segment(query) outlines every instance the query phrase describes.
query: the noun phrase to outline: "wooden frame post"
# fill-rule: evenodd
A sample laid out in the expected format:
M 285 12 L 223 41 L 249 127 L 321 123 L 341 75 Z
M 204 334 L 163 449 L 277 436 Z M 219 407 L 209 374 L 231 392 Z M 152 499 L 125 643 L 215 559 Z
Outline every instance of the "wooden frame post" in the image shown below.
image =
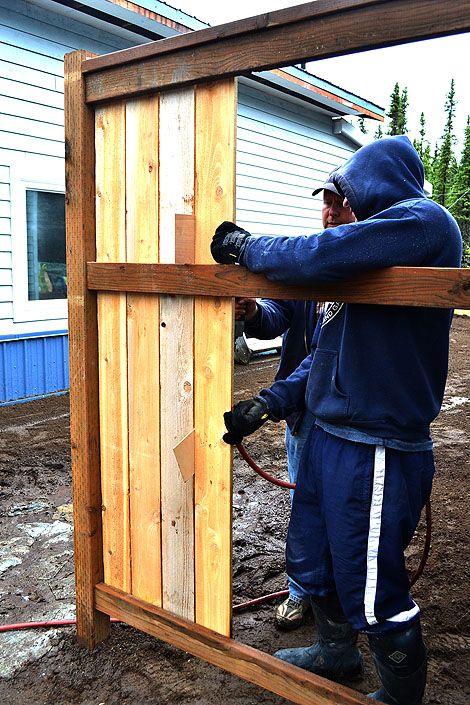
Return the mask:
M 83 60 L 93 55 L 83 50 L 65 56 L 66 232 L 68 291 L 71 440 L 74 520 L 74 536 L 77 630 L 79 640 L 91 648 L 107 637 L 109 630 L 109 618 L 95 608 L 94 586 L 103 579 L 99 421 L 96 293 L 87 289 L 86 262 L 96 259 L 95 228 L 95 176 L 94 111 L 85 104 L 85 87 L 81 69 Z

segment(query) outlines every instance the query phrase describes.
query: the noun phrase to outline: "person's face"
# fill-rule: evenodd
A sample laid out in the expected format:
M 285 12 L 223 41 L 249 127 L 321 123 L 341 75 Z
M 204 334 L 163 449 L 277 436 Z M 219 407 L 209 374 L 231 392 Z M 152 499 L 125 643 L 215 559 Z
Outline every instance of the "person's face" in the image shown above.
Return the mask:
M 339 226 L 338 225 L 350 223 L 355 221 L 355 217 L 346 199 L 345 198 L 326 189 L 323 192 L 322 221 L 324 229 Z

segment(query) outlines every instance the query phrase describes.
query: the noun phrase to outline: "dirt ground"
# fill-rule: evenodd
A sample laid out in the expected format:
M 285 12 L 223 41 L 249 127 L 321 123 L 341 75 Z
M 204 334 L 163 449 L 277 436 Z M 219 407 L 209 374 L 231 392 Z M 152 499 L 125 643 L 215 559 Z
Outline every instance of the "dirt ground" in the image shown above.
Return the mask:
M 68 396 L 59 396 L 0 408 L 0 624 L 73 617 L 74 608 Z M 10 705 L 186 705 L 254 705 L 280 705 L 289 702 L 242 681 L 176 649 L 124 625 L 113 625 L 110 639 L 90 653 L 78 647 L 73 627 L 0 633 L 0 702 Z M 424 634 L 429 653 L 429 681 L 426 700 L 427 705 L 469 705 L 470 697 L 469 517 L 468 513 L 470 408 L 469 360 L 470 318 L 455 318 L 451 338 L 451 364 L 444 405 L 433 430 L 437 468 L 433 494 L 433 536 L 430 556 L 424 573 L 412 591 L 421 608 Z M 289 511 L 289 492 L 264 482 L 236 456 L 234 462 L 234 603 L 238 603 L 285 588 L 284 544 Z M 234 613 L 234 638 L 270 653 L 285 646 L 304 645 L 312 642 L 314 627 L 311 621 L 290 635 L 277 631 L 273 622 L 273 603 Z M 246 443 L 253 456 L 265 469 L 276 467 L 279 476 L 285 476 L 285 459 L 282 424 L 270 424 Z M 278 360 L 274 357 L 254 358 L 249 365 L 235 367 L 236 398 L 245 398 L 271 382 Z M 378 684 L 362 637 L 366 663 L 364 678 L 349 685 L 366 694 Z M 409 568 L 417 567 L 423 546 L 425 527 L 423 521 L 409 550 Z

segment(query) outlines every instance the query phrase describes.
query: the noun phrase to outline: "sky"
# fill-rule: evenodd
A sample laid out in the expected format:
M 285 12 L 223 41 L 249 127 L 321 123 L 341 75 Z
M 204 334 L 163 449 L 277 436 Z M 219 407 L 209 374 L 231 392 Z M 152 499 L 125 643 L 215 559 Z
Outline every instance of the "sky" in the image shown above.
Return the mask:
M 394 85 L 397 81 L 402 89 L 407 86 L 409 103 L 408 112 L 408 129 L 411 137 L 418 137 L 420 113 L 424 111 L 427 136 L 433 147 L 442 134 L 445 122 L 444 105 L 452 77 L 454 78 L 457 103 L 454 131 L 459 141 L 457 152 L 461 144 L 467 119 L 470 112 L 470 92 L 468 88 L 468 67 L 470 63 L 470 33 L 419 42 L 309 63 L 306 68 L 312 73 L 368 100 L 388 110 Z M 292 0 L 237 0 L 232 3 L 210 0 L 166 0 L 169 4 L 213 25 L 219 24 L 299 4 Z M 374 124 L 369 133 L 374 134 L 377 123 L 367 120 L 366 124 Z

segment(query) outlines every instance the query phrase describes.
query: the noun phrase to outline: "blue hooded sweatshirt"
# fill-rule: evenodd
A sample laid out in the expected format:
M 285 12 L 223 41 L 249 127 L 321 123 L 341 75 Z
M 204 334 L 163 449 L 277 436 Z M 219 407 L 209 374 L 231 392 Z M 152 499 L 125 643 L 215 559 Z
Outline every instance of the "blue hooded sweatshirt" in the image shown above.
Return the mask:
M 338 435 L 355 440 L 379 439 L 386 445 L 407 449 L 430 447 L 429 425 L 440 411 L 447 376 L 449 333 L 453 310 L 431 308 L 331 303 L 317 326 L 310 354 L 291 376 L 261 392 L 275 419 L 282 419 L 305 404 L 323 428 Z M 462 244 L 459 228 L 447 210 L 425 197 L 423 167 L 418 155 L 406 136 L 382 138 L 358 150 L 334 175 L 334 184 L 348 200 L 359 221 L 302 237 L 248 237 L 239 258 L 240 264 L 255 272 L 264 272 L 268 278 L 299 284 L 340 281 L 374 269 L 392 266 L 460 267 Z

